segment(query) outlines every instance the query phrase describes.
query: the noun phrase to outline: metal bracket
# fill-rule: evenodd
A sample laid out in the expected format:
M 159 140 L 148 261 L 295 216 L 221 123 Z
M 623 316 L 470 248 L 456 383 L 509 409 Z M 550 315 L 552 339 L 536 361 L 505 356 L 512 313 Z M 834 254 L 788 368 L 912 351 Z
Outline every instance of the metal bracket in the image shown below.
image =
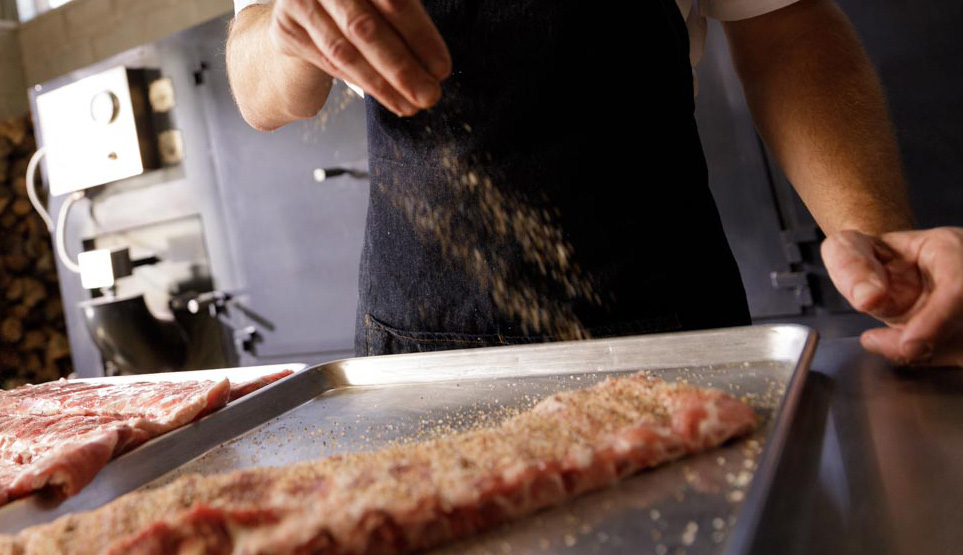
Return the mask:
M 209 68 L 209 67 L 206 61 L 200 61 L 196 68 L 193 72 L 194 84 L 196 86 L 200 86 L 205 84 L 205 73 Z
M 814 304 L 811 286 L 809 279 L 809 272 L 803 270 L 807 262 L 802 249 L 802 245 L 817 243 L 820 238 L 818 229 L 815 225 L 788 229 L 781 232 L 781 240 L 787 261 L 792 270 L 782 272 L 774 271 L 769 274 L 773 288 L 779 290 L 788 290 L 793 293 L 796 304 L 802 309 L 812 307 Z
M 773 288 L 779 290 L 792 290 L 795 300 L 800 307 L 805 308 L 813 306 L 813 298 L 808 279 L 808 272 L 771 272 L 770 277 Z
M 815 243 L 819 241 L 818 228 L 814 227 L 796 228 L 781 231 L 781 235 L 782 243 L 787 260 L 791 264 L 800 264 L 804 262 L 804 259 L 800 245 Z
M 254 326 L 248 326 L 234 331 L 234 341 L 237 352 L 245 352 L 256 355 L 255 350 L 256 344 L 261 342 L 263 338 Z

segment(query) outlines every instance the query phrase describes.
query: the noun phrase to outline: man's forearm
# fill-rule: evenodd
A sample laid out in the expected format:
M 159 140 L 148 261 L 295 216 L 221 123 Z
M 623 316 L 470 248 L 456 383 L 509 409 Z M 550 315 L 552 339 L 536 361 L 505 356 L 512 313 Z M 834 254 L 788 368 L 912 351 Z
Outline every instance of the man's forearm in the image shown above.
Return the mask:
M 321 109 L 331 89 L 332 81 L 330 77 L 311 64 L 278 52 L 273 46 L 268 34 L 272 5 L 253 5 L 240 12 L 232 25 L 227 44 L 226 58 L 229 78 L 234 95 L 242 115 L 249 124 L 260 130 L 271 130 L 296 120 L 311 117 Z
M 913 225 L 898 150 L 879 80 L 847 17 L 830 0 L 803 0 L 784 9 L 749 20 L 725 23 L 728 40 L 757 128 L 826 235 L 847 228 L 873 234 L 908 228 Z

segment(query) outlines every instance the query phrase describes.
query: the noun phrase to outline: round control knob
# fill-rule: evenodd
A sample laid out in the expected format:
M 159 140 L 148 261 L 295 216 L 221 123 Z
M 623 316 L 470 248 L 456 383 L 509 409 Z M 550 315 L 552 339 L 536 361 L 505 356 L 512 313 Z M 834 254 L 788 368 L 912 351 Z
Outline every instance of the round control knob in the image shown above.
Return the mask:
M 93 96 L 90 103 L 90 114 L 94 122 L 103 125 L 107 125 L 113 122 L 116 118 L 120 109 L 118 97 L 112 91 L 106 90 Z

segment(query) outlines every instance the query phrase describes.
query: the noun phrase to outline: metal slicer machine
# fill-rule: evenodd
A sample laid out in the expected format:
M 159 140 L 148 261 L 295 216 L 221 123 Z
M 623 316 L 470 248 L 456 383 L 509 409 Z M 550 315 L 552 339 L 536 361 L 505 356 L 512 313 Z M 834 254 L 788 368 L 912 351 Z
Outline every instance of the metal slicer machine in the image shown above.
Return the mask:
M 37 119 L 43 143 L 28 165 L 27 177 L 29 197 L 54 237 L 55 251 L 63 267 L 78 275 L 84 289 L 90 291 L 91 299 L 79 303 L 85 324 L 104 361 L 107 373 L 137 373 L 188 369 L 199 366 L 191 363 L 192 326 L 176 315 L 208 312 L 216 323 L 216 310 L 231 299 L 226 293 L 214 292 L 210 277 L 188 295 L 174 295 L 170 287 L 159 286 L 160 293 L 149 295 L 124 286 L 139 268 L 177 265 L 178 248 L 132 256 L 137 234 L 119 233 L 104 246 L 85 241 L 86 249 L 74 258 L 68 251 L 65 238 L 69 212 L 80 201 L 102 193 L 106 185 L 167 166 L 176 165 L 183 159 L 183 142 L 180 132 L 172 126 L 171 111 L 175 103 L 173 85 L 156 70 L 118 66 L 38 95 L 36 99 Z M 50 197 L 66 196 L 54 220 L 47 212 L 34 189 L 36 170 L 44 157 Z M 210 357 L 202 366 L 232 366 L 229 355 Z

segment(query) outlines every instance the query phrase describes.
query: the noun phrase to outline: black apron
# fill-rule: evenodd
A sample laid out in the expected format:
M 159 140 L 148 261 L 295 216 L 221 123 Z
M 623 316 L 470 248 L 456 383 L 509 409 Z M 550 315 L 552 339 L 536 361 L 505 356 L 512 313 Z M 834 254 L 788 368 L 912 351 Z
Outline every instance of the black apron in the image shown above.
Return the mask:
M 449 46 L 455 68 L 438 106 L 409 119 L 397 117 L 369 98 L 367 102 L 371 193 L 359 282 L 360 295 L 356 348 L 359 356 L 549 341 L 560 337 L 549 327 L 534 328 L 519 311 L 505 310 L 504 287 L 577 319 L 590 336 L 599 337 L 749 324 L 744 290 L 707 184 L 706 166 L 696 128 L 687 28 L 673 0 L 650 0 L 611 7 L 572 0 L 426 0 L 426 7 Z M 592 294 L 582 294 L 541 266 L 525 244 L 541 233 L 513 233 L 516 224 L 534 219 L 550 223 L 567 250 L 561 256 Z

